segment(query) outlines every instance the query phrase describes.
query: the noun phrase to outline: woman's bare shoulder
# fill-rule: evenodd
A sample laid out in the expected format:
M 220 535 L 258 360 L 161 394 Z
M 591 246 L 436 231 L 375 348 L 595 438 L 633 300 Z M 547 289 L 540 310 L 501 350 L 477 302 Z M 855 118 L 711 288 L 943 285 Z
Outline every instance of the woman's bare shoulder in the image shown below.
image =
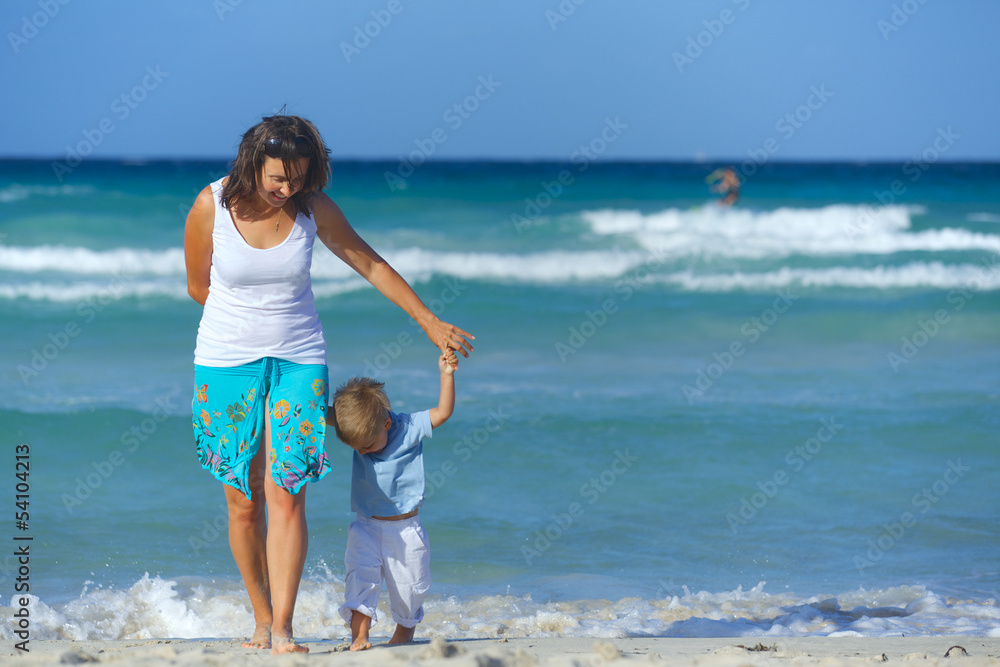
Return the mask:
M 206 186 L 198 195 L 193 204 L 189 214 L 188 219 L 199 223 L 203 226 L 214 224 L 215 210 L 215 198 L 211 186 Z
M 339 209 L 333 200 L 324 192 L 320 191 L 310 195 L 309 204 L 313 210 L 325 214 L 329 214 L 336 210 L 339 211 Z
M 324 192 L 320 192 L 312 194 L 309 202 L 310 207 L 313 213 L 313 216 L 319 226 L 334 224 L 341 224 L 345 222 L 344 214 L 336 203 Z

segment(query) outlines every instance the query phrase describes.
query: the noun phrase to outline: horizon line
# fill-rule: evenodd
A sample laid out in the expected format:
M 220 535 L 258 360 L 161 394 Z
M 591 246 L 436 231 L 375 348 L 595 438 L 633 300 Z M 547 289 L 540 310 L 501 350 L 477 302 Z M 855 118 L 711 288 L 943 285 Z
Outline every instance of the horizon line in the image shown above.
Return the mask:
M 753 162 L 758 169 L 771 164 L 796 164 L 851 165 L 855 166 L 904 164 L 913 158 L 803 158 L 799 159 L 775 158 L 761 163 Z M 650 158 L 633 157 L 612 159 L 594 159 L 589 163 L 609 165 L 642 164 L 726 165 L 735 166 L 747 161 L 728 158 Z M 456 157 L 452 158 L 429 158 L 420 164 L 519 164 L 566 165 L 575 163 L 565 158 Z M 142 165 L 152 163 L 205 162 L 232 162 L 234 157 L 188 156 L 184 157 L 159 156 L 155 157 L 131 156 L 101 156 L 84 158 L 81 162 L 98 162 Z M 399 158 L 369 157 L 331 157 L 330 164 L 344 163 L 399 164 Z M 60 162 L 66 157 L 0 155 L 0 162 Z M 939 159 L 934 163 L 987 165 L 1000 163 L 1000 157 L 984 158 Z

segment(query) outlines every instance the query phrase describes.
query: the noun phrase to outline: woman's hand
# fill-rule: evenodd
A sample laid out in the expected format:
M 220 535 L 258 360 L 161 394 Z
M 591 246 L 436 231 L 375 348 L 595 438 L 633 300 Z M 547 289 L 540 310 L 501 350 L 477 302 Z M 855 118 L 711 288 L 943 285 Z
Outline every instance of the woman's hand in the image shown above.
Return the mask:
M 470 339 L 475 340 L 474 336 L 459 328 L 435 317 L 432 321 L 425 323 L 420 321 L 420 325 L 432 343 L 445 355 L 450 351 L 457 351 L 467 358 L 473 349 Z

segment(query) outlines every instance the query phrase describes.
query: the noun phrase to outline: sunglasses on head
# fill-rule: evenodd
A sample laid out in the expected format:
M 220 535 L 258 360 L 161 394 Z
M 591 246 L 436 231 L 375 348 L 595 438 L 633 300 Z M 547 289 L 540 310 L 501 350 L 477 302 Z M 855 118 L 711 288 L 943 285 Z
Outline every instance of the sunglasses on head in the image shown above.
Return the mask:
M 265 141 L 264 147 L 264 151 L 267 156 L 273 158 L 280 158 L 282 155 L 282 150 L 284 142 L 282 138 L 278 137 L 273 137 Z M 296 154 L 300 157 L 310 157 L 312 154 L 312 149 L 307 139 L 301 136 L 294 137 L 294 145 Z

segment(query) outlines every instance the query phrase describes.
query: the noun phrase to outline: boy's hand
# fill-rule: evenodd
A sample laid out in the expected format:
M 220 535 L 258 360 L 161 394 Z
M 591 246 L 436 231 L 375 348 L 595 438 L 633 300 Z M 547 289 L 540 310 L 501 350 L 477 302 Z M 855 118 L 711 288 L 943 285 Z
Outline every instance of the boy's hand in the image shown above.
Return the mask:
M 439 369 L 442 374 L 448 375 L 452 375 L 458 367 L 458 361 L 454 351 L 449 349 L 446 353 L 442 353 L 438 358 Z
M 437 428 L 448 420 L 454 412 L 455 400 L 455 382 L 453 376 L 458 364 L 458 360 L 454 349 L 445 349 L 438 358 L 438 362 L 440 373 L 440 393 L 437 406 L 430 409 L 429 413 L 432 428 Z

